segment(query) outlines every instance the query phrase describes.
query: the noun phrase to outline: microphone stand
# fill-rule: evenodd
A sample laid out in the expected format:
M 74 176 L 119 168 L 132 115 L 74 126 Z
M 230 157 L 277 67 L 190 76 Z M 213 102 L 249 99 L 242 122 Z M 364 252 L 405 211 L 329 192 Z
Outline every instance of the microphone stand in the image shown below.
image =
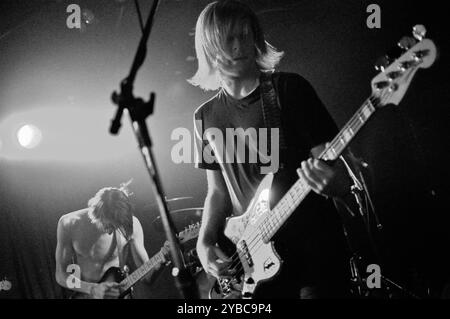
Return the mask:
M 169 243 L 171 259 L 174 266 L 172 272 L 177 287 L 184 299 L 194 299 L 198 298 L 198 291 L 195 282 L 186 267 L 180 244 L 175 235 L 175 227 L 168 212 L 168 208 L 165 195 L 152 150 L 152 143 L 146 123 L 146 118 L 153 113 L 154 108 L 155 94 L 151 92 L 149 101 L 145 102 L 143 99 L 134 97 L 133 92 L 133 85 L 137 72 L 144 62 L 147 50 L 146 46 L 149 37 L 159 0 L 154 0 L 151 8 L 150 13 L 142 32 L 143 32 L 129 75 L 120 83 L 120 94 L 115 91 L 112 94 L 112 100 L 114 104 L 118 106 L 115 117 L 111 122 L 110 133 L 114 135 L 118 134 L 121 126 L 121 118 L 125 109 L 129 115 L 134 133 L 137 139 L 139 145 L 139 149 L 143 157 L 146 168 L 151 180 L 152 189 L 155 194 L 165 234 Z
M 380 254 L 372 234 L 370 222 L 369 220 L 370 212 L 374 215 L 377 229 L 382 231 L 383 227 L 375 210 L 362 172 L 361 167 L 367 167 L 368 164 L 354 157 L 353 153 L 350 153 L 353 163 L 357 163 L 358 174 L 360 179 L 356 176 L 344 157 L 340 157 L 346 167 L 349 174 L 353 182 L 351 188 L 351 192 L 353 195 L 358 206 L 359 213 L 366 227 L 367 234 L 375 256 L 379 260 L 381 260 Z M 352 256 L 350 260 L 350 268 L 352 276 L 351 281 L 357 286 L 357 292 L 360 297 L 367 297 L 369 294 L 369 288 L 367 287 L 365 278 L 363 278 L 360 270 L 362 258 L 351 246 Z M 386 286 L 386 292 L 392 289 L 396 289 L 409 296 L 414 299 L 421 299 L 417 295 L 381 274 L 380 277 L 381 282 Z M 347 238 L 348 234 L 344 225 L 344 231 Z

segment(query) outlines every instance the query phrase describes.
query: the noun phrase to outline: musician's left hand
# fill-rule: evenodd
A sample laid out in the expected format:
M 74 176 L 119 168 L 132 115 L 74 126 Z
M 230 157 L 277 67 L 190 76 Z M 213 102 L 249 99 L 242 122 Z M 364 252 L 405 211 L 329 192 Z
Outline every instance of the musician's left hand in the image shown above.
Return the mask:
M 320 160 L 312 158 L 309 159 L 301 163 L 301 168 L 297 168 L 298 175 L 305 180 L 312 190 L 318 194 L 331 197 L 341 197 L 349 193 L 351 185 L 350 179 L 346 169 L 342 162 L 338 160 L 335 165 L 331 166 Z
M 170 245 L 168 241 L 166 241 L 160 251 L 161 251 L 163 258 L 164 258 L 163 263 L 164 264 L 169 264 L 171 260 L 170 259 Z

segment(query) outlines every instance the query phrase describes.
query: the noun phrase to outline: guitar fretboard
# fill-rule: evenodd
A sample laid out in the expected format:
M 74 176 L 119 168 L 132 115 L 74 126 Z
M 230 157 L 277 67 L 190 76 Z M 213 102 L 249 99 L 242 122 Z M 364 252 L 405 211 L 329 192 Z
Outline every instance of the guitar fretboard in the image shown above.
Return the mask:
M 263 241 L 267 243 L 290 216 L 309 193 L 311 189 L 303 179 L 299 178 L 289 190 L 274 207 L 271 212 L 259 225 L 259 231 L 263 238 Z M 376 106 L 378 102 L 375 98 L 371 97 L 365 102 L 341 130 L 337 136 L 333 140 L 327 148 L 319 155 L 319 159 L 330 161 L 336 160 L 376 110 Z
M 162 252 L 161 251 L 157 253 L 153 256 L 153 257 L 143 264 L 131 274 L 122 281 L 121 284 L 124 284 L 123 290 L 125 291 L 127 290 L 140 280 L 147 274 L 158 264 L 164 262 L 165 259 Z

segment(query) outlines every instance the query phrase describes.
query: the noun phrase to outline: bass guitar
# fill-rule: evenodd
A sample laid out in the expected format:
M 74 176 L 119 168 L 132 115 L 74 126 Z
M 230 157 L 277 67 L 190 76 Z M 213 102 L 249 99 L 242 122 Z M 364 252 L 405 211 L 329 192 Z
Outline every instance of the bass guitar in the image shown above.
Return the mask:
M 299 178 L 289 189 L 272 207 L 271 191 L 274 175 L 269 173 L 261 182 L 245 213 L 241 216 L 228 218 L 225 227 L 224 234 L 234 245 L 236 250 L 229 268 L 236 275 L 217 280 L 210 292 L 210 298 L 251 298 L 257 286 L 260 282 L 269 280 L 278 273 L 281 267 L 281 259 L 274 249 L 272 238 L 312 190 L 303 179 Z M 436 47 L 432 41 L 424 38 L 426 29 L 422 26 L 416 26 L 413 33 L 414 37 L 406 37 L 398 44 L 407 51 L 388 65 L 379 67 L 381 72 L 371 80 L 372 94 L 362 105 L 326 148 L 321 153 L 318 158 L 325 161 L 335 161 L 376 111 L 387 105 L 398 105 L 408 89 L 417 70 L 430 67 L 436 59 Z

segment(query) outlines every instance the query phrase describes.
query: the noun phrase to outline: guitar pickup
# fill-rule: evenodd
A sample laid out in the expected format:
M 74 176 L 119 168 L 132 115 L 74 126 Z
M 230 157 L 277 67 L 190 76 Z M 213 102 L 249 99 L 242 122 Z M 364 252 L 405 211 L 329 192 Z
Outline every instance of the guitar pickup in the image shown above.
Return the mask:
M 241 241 L 240 243 L 241 255 L 241 259 L 243 257 L 247 263 L 247 264 L 249 267 L 253 267 L 254 264 L 250 253 L 248 249 L 248 247 L 245 241 Z

